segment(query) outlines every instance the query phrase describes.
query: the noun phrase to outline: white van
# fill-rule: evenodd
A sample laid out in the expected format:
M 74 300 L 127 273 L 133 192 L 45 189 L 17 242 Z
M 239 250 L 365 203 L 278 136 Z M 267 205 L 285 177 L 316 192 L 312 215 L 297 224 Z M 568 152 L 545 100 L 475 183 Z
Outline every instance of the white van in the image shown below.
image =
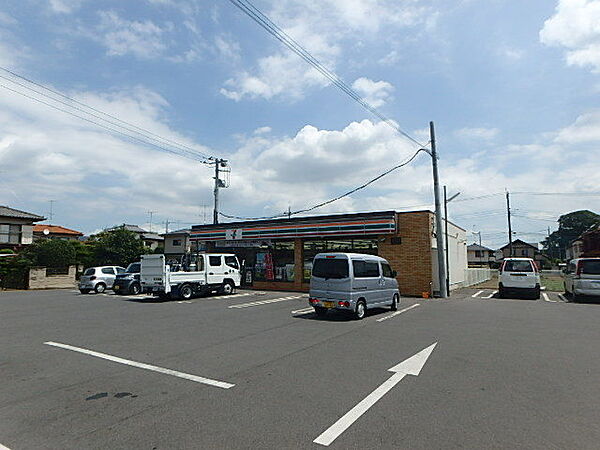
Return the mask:
M 564 279 L 565 293 L 574 301 L 580 300 L 585 296 L 595 296 L 600 297 L 600 258 L 581 258 L 571 260 L 564 272 Z
M 313 262 L 312 273 L 310 284 L 309 302 L 319 316 L 325 315 L 329 309 L 333 309 L 352 312 L 358 320 L 365 316 L 367 309 L 388 306 L 395 311 L 400 301 L 400 295 L 396 278 L 396 273 L 385 259 L 372 255 L 348 253 L 322 253 L 316 255 Z
M 536 264 L 532 258 L 505 258 L 499 272 L 499 297 L 504 298 L 510 293 L 525 294 L 530 296 L 535 299 L 540 299 L 540 275 Z

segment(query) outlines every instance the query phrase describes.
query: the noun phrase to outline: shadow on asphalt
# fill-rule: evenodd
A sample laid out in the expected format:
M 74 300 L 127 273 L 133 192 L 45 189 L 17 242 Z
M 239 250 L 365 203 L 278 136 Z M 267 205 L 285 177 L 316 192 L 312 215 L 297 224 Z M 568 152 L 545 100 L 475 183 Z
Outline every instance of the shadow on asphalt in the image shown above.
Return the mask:
M 317 321 L 340 322 L 352 322 L 357 321 L 354 316 L 352 312 L 340 311 L 335 310 L 333 311 L 329 311 L 323 316 L 319 316 L 314 312 L 298 315 L 292 316 L 297 319 L 310 320 Z M 367 310 L 365 318 L 376 316 L 383 314 L 393 312 L 388 309 L 382 308 L 374 308 Z

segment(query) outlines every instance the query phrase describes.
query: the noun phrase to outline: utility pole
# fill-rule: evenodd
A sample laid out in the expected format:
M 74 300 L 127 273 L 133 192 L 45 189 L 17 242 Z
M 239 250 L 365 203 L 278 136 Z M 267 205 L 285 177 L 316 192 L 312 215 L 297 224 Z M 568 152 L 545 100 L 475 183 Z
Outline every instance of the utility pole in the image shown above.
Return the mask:
M 509 249 L 509 257 L 513 256 L 512 235 L 511 217 L 510 206 L 510 198 L 508 190 L 506 191 L 507 213 L 508 227 Z
M 152 224 L 153 214 L 158 211 L 154 211 L 150 210 L 151 211 L 147 211 L 147 214 L 149 214 L 150 221 L 149 226 L 149 231 L 152 232 Z
M 214 188 L 214 201 L 213 220 L 213 224 L 217 224 L 219 219 L 218 214 L 218 199 L 220 184 L 219 172 L 220 166 L 220 159 L 215 159 L 215 172 L 214 181 L 215 179 Z
M 50 209 L 49 216 L 50 223 L 52 223 L 53 219 L 53 202 L 54 204 L 55 200 L 49 200 L 50 205 Z
M 446 267 L 444 255 L 444 238 L 442 232 L 442 212 L 439 188 L 439 179 L 434 124 L 431 120 L 430 125 L 431 151 L 434 187 L 435 213 L 437 250 L 438 270 L 439 287 L 440 291 L 440 297 L 444 298 L 448 297 Z
M 447 194 L 447 187 L 445 186 L 443 187 L 444 193 L 444 206 L 445 228 L 445 259 L 448 276 L 446 278 L 446 282 L 447 292 L 450 293 L 450 273 L 449 258 L 448 225 L 448 211 L 447 207 L 448 203 L 460 195 L 460 191 L 448 199 Z
M 168 234 L 169 230 L 169 222 L 168 218 L 165 222 L 165 234 Z
M 288 219 L 291 219 L 291 207 L 289 204 L 287 214 L 288 215 Z

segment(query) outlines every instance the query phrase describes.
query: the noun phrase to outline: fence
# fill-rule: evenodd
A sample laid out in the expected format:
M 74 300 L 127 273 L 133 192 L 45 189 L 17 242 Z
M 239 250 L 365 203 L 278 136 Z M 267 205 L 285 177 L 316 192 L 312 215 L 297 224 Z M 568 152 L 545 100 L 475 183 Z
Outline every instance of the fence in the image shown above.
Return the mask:
M 465 271 L 465 276 L 464 287 L 466 287 L 481 283 L 491 279 L 496 270 L 485 268 L 466 268 Z

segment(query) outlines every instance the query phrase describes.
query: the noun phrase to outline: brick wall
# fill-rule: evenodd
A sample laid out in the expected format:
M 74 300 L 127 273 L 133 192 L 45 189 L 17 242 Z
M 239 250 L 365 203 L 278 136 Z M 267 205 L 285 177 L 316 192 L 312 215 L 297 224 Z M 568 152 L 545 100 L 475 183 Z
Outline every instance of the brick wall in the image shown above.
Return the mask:
M 433 225 L 433 214 L 427 211 L 422 212 L 413 212 L 401 213 L 397 214 L 399 232 L 395 236 L 401 239 L 401 244 L 391 244 L 391 235 L 385 235 L 385 240 L 378 243 L 378 254 L 389 261 L 393 269 L 398 272 L 399 289 L 402 295 L 415 296 L 421 296 L 423 292 L 431 292 L 432 274 L 432 257 L 431 232 Z

